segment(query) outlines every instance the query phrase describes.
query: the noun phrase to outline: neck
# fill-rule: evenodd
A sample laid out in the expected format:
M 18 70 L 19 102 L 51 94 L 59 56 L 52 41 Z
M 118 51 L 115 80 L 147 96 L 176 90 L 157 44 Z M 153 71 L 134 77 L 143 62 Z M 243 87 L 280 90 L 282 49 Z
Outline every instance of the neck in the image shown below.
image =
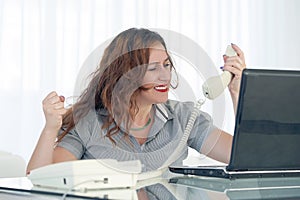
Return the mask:
M 135 117 L 133 121 L 134 123 L 134 124 L 142 126 L 145 125 L 145 124 L 149 119 L 151 117 L 151 113 L 152 105 L 147 105 L 149 106 L 139 106 L 139 110 Z
M 152 105 L 149 106 L 139 107 L 139 110 L 136 116 L 136 118 L 142 119 L 146 119 L 148 118 L 152 108 Z

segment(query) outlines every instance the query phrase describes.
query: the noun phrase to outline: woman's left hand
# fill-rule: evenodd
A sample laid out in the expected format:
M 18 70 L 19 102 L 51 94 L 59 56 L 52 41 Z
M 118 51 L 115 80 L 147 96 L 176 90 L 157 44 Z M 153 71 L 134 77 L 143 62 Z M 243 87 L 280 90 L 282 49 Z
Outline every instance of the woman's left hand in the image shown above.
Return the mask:
M 240 83 L 243 69 L 247 68 L 246 67 L 244 55 L 243 51 L 236 45 L 235 44 L 231 44 L 232 48 L 234 49 L 237 54 L 237 56 L 235 56 L 229 57 L 225 55 L 223 56 L 224 62 L 224 66 L 223 70 L 225 70 L 231 72 L 233 75 L 233 77 L 228 87 L 232 97 L 237 99 L 238 97 L 239 92 L 240 88 Z

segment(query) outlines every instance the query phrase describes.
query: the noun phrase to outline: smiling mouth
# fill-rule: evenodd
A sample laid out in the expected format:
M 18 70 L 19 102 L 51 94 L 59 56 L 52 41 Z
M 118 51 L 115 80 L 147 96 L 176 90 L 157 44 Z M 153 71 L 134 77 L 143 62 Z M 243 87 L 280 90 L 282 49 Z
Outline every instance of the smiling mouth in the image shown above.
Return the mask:
M 154 89 L 159 92 L 167 92 L 169 89 L 167 85 L 157 85 L 159 86 L 155 86 Z

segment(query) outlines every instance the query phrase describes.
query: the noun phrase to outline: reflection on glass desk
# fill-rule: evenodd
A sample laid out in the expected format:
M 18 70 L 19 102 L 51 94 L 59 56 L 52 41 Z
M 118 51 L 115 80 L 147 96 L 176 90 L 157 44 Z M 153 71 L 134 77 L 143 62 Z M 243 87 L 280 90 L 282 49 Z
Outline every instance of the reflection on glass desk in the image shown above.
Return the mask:
M 239 179 L 231 180 L 227 179 L 215 178 L 195 177 L 197 176 L 189 177 L 184 177 L 175 177 L 170 179 L 169 182 L 175 184 L 184 186 L 190 188 L 207 190 L 210 194 L 213 192 L 226 195 L 226 199 L 299 199 L 300 195 L 300 177 L 278 178 L 259 178 Z
M 300 199 L 300 178 L 273 178 L 247 179 L 227 180 L 227 179 L 181 176 L 165 179 L 157 178 L 138 182 L 137 187 L 131 188 L 98 189 L 88 190 L 82 188 L 79 190 L 64 190 L 53 188 L 40 188 L 32 185 L 30 181 L 26 177 L 18 178 L 8 178 L 0 179 L 0 199 L 43 199 L 49 200 L 54 199 L 111 199 L 134 200 L 163 200 L 167 199 L 172 200 L 204 200 L 209 199 L 218 200 L 241 199 Z

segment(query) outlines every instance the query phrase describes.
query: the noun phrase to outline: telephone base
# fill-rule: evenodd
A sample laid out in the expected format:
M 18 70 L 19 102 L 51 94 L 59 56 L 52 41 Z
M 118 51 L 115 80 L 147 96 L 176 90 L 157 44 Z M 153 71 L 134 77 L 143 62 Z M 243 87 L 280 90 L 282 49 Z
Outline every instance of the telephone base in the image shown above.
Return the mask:
M 118 161 L 110 159 L 104 159 L 98 160 L 92 159 L 94 160 L 81 160 L 65 162 L 53 164 L 36 169 L 31 171 L 28 177 L 31 181 L 34 186 L 41 187 L 49 187 L 53 188 L 81 190 L 92 189 L 121 188 L 127 188 L 134 187 L 137 182 L 138 174 L 141 173 L 141 164 L 139 160 L 118 162 Z

